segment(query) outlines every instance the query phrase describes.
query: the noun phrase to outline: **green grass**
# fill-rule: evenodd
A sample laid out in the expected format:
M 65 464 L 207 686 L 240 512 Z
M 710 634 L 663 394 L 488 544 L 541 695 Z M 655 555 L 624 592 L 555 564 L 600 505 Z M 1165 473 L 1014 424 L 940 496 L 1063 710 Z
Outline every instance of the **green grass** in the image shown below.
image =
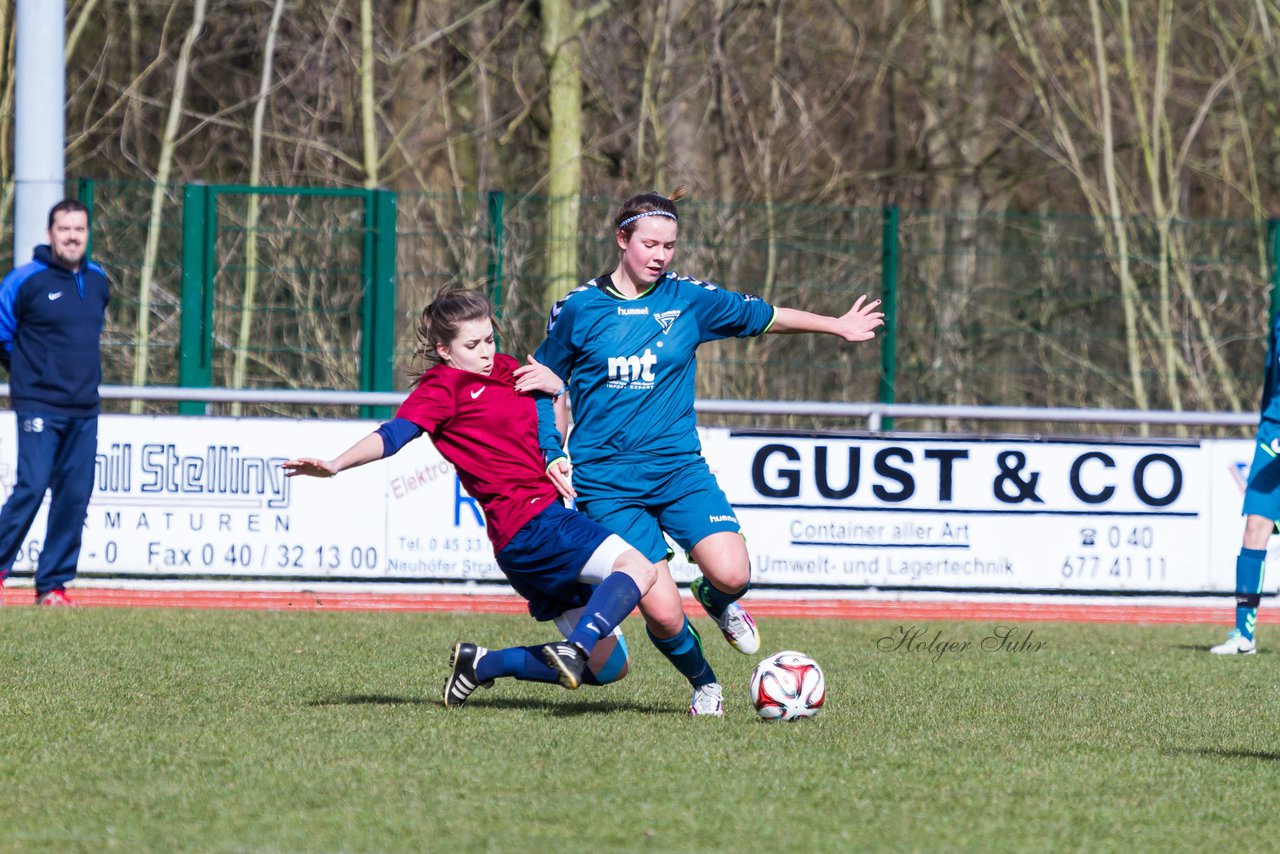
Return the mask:
M 108 609 L 44 610 L 0 608 L 0 782 L 8 796 L 0 831 L 0 850 L 159 851 L 633 850 L 680 851 L 1229 849 L 1267 845 L 1280 830 L 1272 795 L 1280 786 L 1280 729 L 1274 722 L 1280 657 L 1265 654 L 1222 660 L 1202 651 L 1223 634 L 1218 627 L 1019 625 L 1046 646 L 1035 653 L 983 652 L 990 623 L 917 624 L 971 648 L 941 656 L 876 648 L 898 623 L 766 620 L 766 647 L 806 650 L 823 665 L 830 686 L 827 705 L 813 722 L 759 723 L 744 697 L 753 660 L 733 653 L 705 620 L 701 628 L 726 690 L 728 714 L 723 721 L 687 718 L 688 690 L 631 623 L 633 672 L 618 685 L 577 691 L 506 681 L 450 712 L 438 703 L 450 644 L 468 638 L 492 646 L 537 642 L 549 637 L 527 618 L 461 615 L 220 612 Z

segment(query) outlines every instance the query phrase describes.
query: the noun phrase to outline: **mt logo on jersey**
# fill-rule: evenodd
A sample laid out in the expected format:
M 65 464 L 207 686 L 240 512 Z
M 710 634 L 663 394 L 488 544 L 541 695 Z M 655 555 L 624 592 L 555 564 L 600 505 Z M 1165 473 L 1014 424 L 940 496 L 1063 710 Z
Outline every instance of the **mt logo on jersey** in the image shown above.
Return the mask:
M 647 347 L 643 354 L 619 357 L 609 357 L 608 362 L 608 388 L 653 389 L 655 378 L 653 367 L 657 361 L 657 356 Z

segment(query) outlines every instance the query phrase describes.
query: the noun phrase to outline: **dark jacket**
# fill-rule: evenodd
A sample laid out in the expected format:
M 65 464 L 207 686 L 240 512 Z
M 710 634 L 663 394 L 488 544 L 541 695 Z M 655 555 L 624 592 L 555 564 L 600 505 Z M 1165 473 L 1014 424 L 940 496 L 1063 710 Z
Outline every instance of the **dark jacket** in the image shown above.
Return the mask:
M 33 261 L 10 272 L 0 283 L 0 359 L 10 374 L 10 396 L 15 411 L 48 413 L 79 417 L 93 416 L 99 412 L 98 386 L 102 380 L 100 338 L 110 297 L 108 281 L 102 268 L 90 261 L 76 274 L 55 263 L 49 245 L 36 246 Z

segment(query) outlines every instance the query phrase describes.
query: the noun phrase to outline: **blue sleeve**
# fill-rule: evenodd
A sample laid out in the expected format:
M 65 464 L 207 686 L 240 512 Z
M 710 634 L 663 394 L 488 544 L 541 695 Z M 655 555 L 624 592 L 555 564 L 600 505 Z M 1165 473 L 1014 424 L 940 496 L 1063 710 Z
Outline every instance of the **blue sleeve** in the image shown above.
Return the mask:
M 375 431 L 382 439 L 384 447 L 383 457 L 389 457 L 395 454 L 411 441 L 422 435 L 423 431 L 419 426 L 404 418 L 395 418 L 384 423 Z
M 11 349 L 17 330 L 17 301 L 22 283 L 29 277 L 30 273 L 23 268 L 18 268 L 9 273 L 0 283 L 0 346 L 3 350 L 7 365 L 7 356 Z
M 564 438 L 556 426 L 553 397 L 538 394 L 535 399 L 538 417 L 539 445 L 544 457 L 544 463 L 548 466 L 555 460 L 566 456 L 563 448 Z M 563 345 L 558 336 L 564 334 L 564 328 L 558 328 L 554 318 L 548 328 L 548 336 L 535 352 L 535 359 L 555 372 L 567 385 L 572 372 L 573 355 L 571 350 Z
M 693 297 L 697 304 L 701 342 L 705 342 L 730 337 L 746 338 L 760 335 L 767 331 L 773 322 L 775 311 L 773 307 L 757 296 L 727 291 L 709 283 L 690 280 L 690 284 L 694 286 Z
M 1273 419 L 1276 413 L 1268 413 L 1276 399 L 1276 385 L 1280 378 L 1280 365 L 1276 365 L 1280 357 L 1280 351 L 1277 350 L 1278 338 L 1280 338 L 1280 317 L 1277 317 L 1275 322 L 1270 326 L 1260 408 L 1260 412 L 1264 418 L 1270 415 Z
M 556 426 L 553 400 L 549 397 L 540 396 L 535 400 L 538 416 L 539 443 L 544 459 L 544 463 L 547 467 L 555 460 L 566 457 L 563 447 L 563 437 Z

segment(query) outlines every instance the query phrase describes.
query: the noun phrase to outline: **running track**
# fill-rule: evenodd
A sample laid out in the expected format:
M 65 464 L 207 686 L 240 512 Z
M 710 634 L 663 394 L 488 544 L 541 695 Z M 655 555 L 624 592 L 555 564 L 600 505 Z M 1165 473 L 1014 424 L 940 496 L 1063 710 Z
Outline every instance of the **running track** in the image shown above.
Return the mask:
M 939 601 L 872 601 L 821 599 L 812 600 L 751 598 L 750 611 L 757 617 L 792 617 L 867 620 L 919 620 L 990 621 L 997 620 L 1116 623 L 1232 623 L 1232 605 L 1071 604 L 1067 603 Z M 71 592 L 77 605 L 92 607 L 134 607 L 300 611 L 369 611 L 527 614 L 523 600 L 513 595 L 477 595 L 448 593 L 414 594 L 352 592 L 219 591 L 205 590 L 147 590 L 96 588 L 75 588 Z M 29 588 L 4 590 L 4 606 L 32 605 L 33 593 Z M 685 600 L 690 615 L 702 613 L 691 600 Z

